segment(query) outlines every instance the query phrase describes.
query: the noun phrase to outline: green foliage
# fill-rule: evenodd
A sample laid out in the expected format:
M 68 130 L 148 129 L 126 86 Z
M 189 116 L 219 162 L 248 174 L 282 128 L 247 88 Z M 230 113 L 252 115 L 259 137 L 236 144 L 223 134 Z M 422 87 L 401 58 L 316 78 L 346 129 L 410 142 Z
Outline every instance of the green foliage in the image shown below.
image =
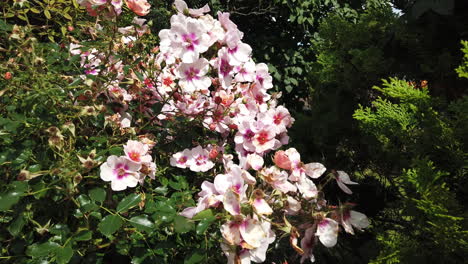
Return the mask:
M 193 220 L 182 219 L 178 214 L 183 209 L 194 204 L 193 195 L 196 191 L 194 187 L 209 176 L 201 175 L 192 186 L 188 181 L 195 181 L 195 175 L 179 175 L 167 165 L 159 161 L 157 179 L 137 191 L 115 192 L 104 188 L 99 175 L 99 166 L 111 154 L 119 155 L 123 153 L 122 145 L 138 132 L 113 130 L 107 123 L 99 94 L 103 88 L 104 76 L 97 76 L 91 81 L 85 81 L 77 76 L 83 74 L 79 66 L 79 56 L 70 56 L 68 46 L 77 39 L 92 39 L 87 30 L 97 21 L 88 21 L 82 18 L 84 10 L 75 7 L 76 1 L 26 1 L 23 6 L 13 5 L 7 1 L 0 4 L 3 14 L 8 14 L 0 22 L 0 159 L 0 180 L 3 186 L 0 192 L 0 258 L 2 263 L 120 263 L 151 263 L 157 261 L 164 263 L 198 263 L 202 262 L 217 263 L 223 256 L 212 252 L 218 252 L 218 241 L 212 239 L 216 216 L 212 214 Z M 175 143 L 184 147 L 198 139 L 192 125 L 183 122 L 166 126 L 190 132 L 177 135 L 166 133 L 154 133 L 153 126 L 141 124 L 139 133 L 153 133 L 161 148 L 173 149 Z M 167 18 L 171 13 L 170 4 L 159 3 L 152 14 L 164 14 Z M 85 46 L 109 47 L 111 35 L 91 43 L 83 42 Z M 116 25 L 111 21 L 100 21 L 115 27 L 130 22 L 134 15 L 122 16 Z M 155 43 L 155 36 L 140 39 L 148 43 Z M 131 52 L 141 52 L 142 45 L 137 44 Z M 60 30 L 69 25 L 77 28 L 73 30 Z M 84 160 L 92 161 L 92 166 L 84 166 Z M 165 142 L 170 136 L 177 143 Z M 168 162 L 169 157 L 154 157 Z M 167 23 L 154 19 L 157 25 Z M 47 9 L 41 9 L 40 5 L 48 5 Z M 11 78 L 4 77 L 7 72 L 11 74 Z M 137 65 L 138 61 L 127 64 Z
M 453 120 L 444 112 L 440 113 L 435 109 L 441 105 L 430 96 L 426 88 L 417 88 L 402 80 L 392 79 L 383 81 L 383 87 L 373 87 L 383 95 L 373 101 L 372 107 L 360 107 L 353 116 L 359 122 L 361 129 L 371 138 L 375 155 L 375 165 L 390 183 L 386 188 L 397 194 L 396 199 L 389 201 L 379 217 L 380 226 L 376 225 L 377 237 L 382 246 L 379 256 L 371 263 L 403 263 L 443 261 L 447 263 L 459 263 L 463 258 L 463 254 L 468 248 L 468 233 L 464 228 L 466 222 L 464 210 L 466 206 L 462 204 L 459 197 L 466 192 L 466 187 L 458 184 L 466 181 L 466 172 L 463 167 L 466 162 L 466 148 L 453 127 Z M 380 163 L 384 160 L 392 161 L 391 168 L 383 171 Z M 373 175 L 380 180 L 381 175 Z M 458 105 L 457 101 L 451 105 Z
M 464 54 L 463 63 L 463 64 L 459 66 L 456 70 L 456 71 L 460 77 L 468 78 L 468 41 L 462 41 L 462 50 Z
M 53 42 L 64 37 L 69 29 L 66 27 L 74 25 L 77 21 L 76 20 L 83 18 L 82 13 L 76 0 L 34 0 L 24 1 L 9 0 L 0 2 L 0 7 L 3 12 L 3 17 L 14 20 L 16 24 L 30 26 L 34 29 L 38 36 L 46 38 Z M 16 2 L 13 4 L 10 2 Z

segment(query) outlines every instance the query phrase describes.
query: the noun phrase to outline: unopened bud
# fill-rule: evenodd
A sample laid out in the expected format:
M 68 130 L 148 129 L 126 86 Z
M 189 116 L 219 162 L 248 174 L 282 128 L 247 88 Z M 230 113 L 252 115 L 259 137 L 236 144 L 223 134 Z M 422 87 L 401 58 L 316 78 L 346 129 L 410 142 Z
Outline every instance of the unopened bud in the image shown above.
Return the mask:
M 216 123 L 212 123 L 210 124 L 209 125 L 209 129 L 213 131 L 216 129 L 217 125 Z
M 209 153 L 209 158 L 212 160 L 216 159 L 219 153 L 217 147 L 215 147 L 211 149 Z
M 5 80 L 10 80 L 12 78 L 12 74 L 10 72 L 6 72 L 4 75 Z

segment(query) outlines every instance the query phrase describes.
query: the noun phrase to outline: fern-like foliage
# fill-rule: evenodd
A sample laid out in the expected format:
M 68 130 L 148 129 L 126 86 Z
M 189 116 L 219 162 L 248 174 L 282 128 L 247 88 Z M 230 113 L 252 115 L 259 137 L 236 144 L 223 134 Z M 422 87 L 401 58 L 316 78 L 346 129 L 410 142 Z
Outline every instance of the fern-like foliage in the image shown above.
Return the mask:
M 468 100 L 464 99 L 454 102 L 448 107 L 449 111 L 441 111 L 448 108 L 431 96 L 426 88 L 417 88 L 403 80 L 391 78 L 383 81 L 382 87 L 373 87 L 380 95 L 369 108 L 361 106 L 355 112 L 354 117 L 359 123 L 360 128 L 373 144 L 372 148 L 376 156 L 374 163 L 379 172 L 366 176 L 387 179 L 392 183 L 384 187 L 387 191 L 397 194 L 386 201 L 386 206 L 376 220 L 375 229 L 380 246 L 380 253 L 371 263 L 463 263 L 463 255 L 468 249 L 468 231 L 466 231 L 466 206 L 463 201 L 467 190 L 464 183 L 467 179 L 466 168 L 467 161 L 465 137 L 458 127 L 466 127 L 466 108 Z
M 463 47 L 462 50 L 464 53 L 463 63 L 456 69 L 456 71 L 460 77 L 468 78 L 468 41 L 463 41 L 461 42 Z

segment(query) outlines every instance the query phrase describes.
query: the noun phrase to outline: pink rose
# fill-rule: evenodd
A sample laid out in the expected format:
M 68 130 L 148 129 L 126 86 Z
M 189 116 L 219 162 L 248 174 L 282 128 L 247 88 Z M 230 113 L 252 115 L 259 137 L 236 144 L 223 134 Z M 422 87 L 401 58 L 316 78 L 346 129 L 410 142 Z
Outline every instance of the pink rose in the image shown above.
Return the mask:
M 291 170 L 291 162 L 288 156 L 284 151 L 280 150 L 281 151 L 277 151 L 274 156 L 274 164 L 280 168 L 287 170 Z
M 144 16 L 148 14 L 150 10 L 151 5 L 146 1 L 148 0 L 126 0 L 126 3 L 129 9 L 130 9 L 136 14 L 140 16 Z

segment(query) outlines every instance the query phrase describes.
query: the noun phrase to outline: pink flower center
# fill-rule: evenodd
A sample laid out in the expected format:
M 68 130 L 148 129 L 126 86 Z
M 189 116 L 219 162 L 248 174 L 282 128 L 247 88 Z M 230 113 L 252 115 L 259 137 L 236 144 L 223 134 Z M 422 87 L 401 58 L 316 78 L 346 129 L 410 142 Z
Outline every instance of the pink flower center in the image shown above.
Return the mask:
M 233 67 L 231 66 L 227 60 L 223 59 L 221 59 L 220 68 L 220 72 L 224 77 L 228 76 L 231 71 L 232 71 Z
M 273 120 L 274 118 L 274 123 L 277 125 L 279 125 L 281 122 L 283 118 L 281 114 L 279 113 L 275 115 L 274 114 Z
M 237 52 L 238 48 L 238 46 L 235 47 L 231 49 L 228 49 L 228 53 L 231 54 L 233 54 Z
M 257 75 L 256 78 L 258 82 L 262 85 L 263 85 L 264 78 L 261 76 Z
M 244 138 L 250 141 L 255 135 L 255 134 L 252 130 L 248 129 L 247 130 L 243 136 Z
M 174 81 L 170 78 L 168 77 L 163 79 L 163 84 L 166 86 L 170 86 L 173 82 Z
M 322 228 L 326 227 L 329 223 L 327 219 L 323 219 L 319 224 L 320 227 Z
M 185 164 L 186 163 L 188 158 L 185 156 L 183 156 L 177 160 L 177 163 L 180 164 Z
M 183 34 L 182 37 L 183 41 L 186 42 L 187 46 L 187 49 L 191 51 L 194 51 L 195 47 L 195 45 L 198 45 L 199 43 L 198 39 L 197 38 L 195 33 L 191 33 L 187 34 Z
M 199 155 L 195 160 L 196 164 L 199 166 L 205 164 L 207 159 L 207 156 L 203 155 Z
M 144 83 L 147 87 L 152 88 L 153 88 L 152 79 L 148 78 L 147 77 L 144 81 Z
M 130 159 L 137 162 L 140 162 L 140 153 L 136 152 L 130 152 L 129 155 Z
M 265 131 L 263 131 L 259 133 L 257 137 L 257 141 L 258 141 L 260 145 L 262 145 L 269 141 L 268 133 Z
M 127 177 L 127 173 L 125 169 L 123 168 L 119 168 L 116 170 L 117 178 L 117 179 L 121 179 L 125 177 L 126 175 Z
M 242 185 L 240 184 L 235 184 L 237 185 L 233 185 L 232 188 L 235 193 L 240 194 L 240 192 Z
M 191 67 L 186 71 L 183 73 L 186 75 L 186 79 L 190 81 L 194 79 L 197 80 L 199 79 L 198 73 L 199 75 L 200 70 L 192 67 Z
M 261 94 L 257 94 L 255 97 L 255 99 L 258 104 L 262 104 L 264 101 L 263 100 L 263 96 Z

